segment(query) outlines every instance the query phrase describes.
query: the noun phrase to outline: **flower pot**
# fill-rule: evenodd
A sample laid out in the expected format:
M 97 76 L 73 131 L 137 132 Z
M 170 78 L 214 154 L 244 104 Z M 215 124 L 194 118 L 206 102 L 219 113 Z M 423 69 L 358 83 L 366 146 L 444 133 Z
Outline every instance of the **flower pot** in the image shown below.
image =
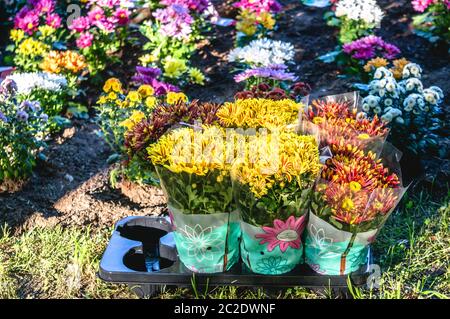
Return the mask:
M 239 222 L 240 216 L 238 212 L 209 214 L 184 214 L 173 208 L 169 207 L 174 232 L 174 236 L 179 258 L 184 265 L 190 270 L 197 273 L 218 273 L 227 271 L 234 266 L 239 259 L 239 245 L 240 229 Z
M 325 275 L 346 275 L 359 269 L 367 260 L 369 244 L 374 240 L 378 230 L 373 230 L 361 233 L 352 233 L 340 230 L 311 213 L 309 219 L 306 232 L 305 247 L 305 261 L 315 272 Z
M 285 221 L 275 220 L 273 227 L 257 227 L 241 221 L 242 240 L 240 245 L 242 260 L 244 263 L 252 272 L 267 275 L 277 275 L 286 273 L 291 271 L 301 262 L 303 254 L 303 248 L 301 240 L 302 233 L 306 223 L 306 216 L 297 217 L 291 216 Z

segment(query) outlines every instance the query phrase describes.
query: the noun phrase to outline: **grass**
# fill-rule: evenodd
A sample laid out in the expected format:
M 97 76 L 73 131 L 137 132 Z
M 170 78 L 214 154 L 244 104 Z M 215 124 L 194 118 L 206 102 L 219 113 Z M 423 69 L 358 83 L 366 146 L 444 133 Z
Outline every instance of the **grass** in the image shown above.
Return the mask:
M 110 231 L 91 231 L 87 229 L 37 228 L 26 232 L 18 236 L 12 236 L 7 227 L 3 227 L 0 233 L 0 298 L 136 298 L 126 286 L 106 284 L 96 277 L 99 261 L 110 236 Z M 373 290 L 350 287 L 351 295 L 356 298 L 450 298 L 449 262 L 450 244 L 449 228 L 450 218 L 449 196 L 439 202 L 435 202 L 425 193 L 421 193 L 413 198 L 404 198 L 403 208 L 392 216 L 381 232 L 374 246 L 375 256 L 380 256 L 375 262 L 382 266 L 382 275 L 379 281 L 379 288 Z M 253 298 L 260 299 L 268 297 L 283 298 L 336 298 L 332 291 L 325 289 L 321 292 L 314 292 L 300 287 L 279 291 L 266 292 L 261 289 L 248 289 L 233 287 L 211 287 L 198 289 L 194 281 L 192 289 L 170 288 L 163 290 L 158 297 L 163 298 Z

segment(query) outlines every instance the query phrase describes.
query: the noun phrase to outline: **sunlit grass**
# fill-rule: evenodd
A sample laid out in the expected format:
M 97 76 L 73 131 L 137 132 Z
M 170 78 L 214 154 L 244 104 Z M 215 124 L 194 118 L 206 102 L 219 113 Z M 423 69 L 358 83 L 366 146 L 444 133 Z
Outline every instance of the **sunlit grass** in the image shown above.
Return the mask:
M 135 298 L 134 294 L 124 285 L 107 284 L 98 279 L 96 275 L 100 259 L 110 236 L 109 231 L 93 232 L 88 229 L 70 228 L 37 228 L 24 233 L 17 237 L 10 234 L 7 227 L 3 227 L 0 232 L 0 298 Z M 450 214 L 449 197 L 435 203 L 424 192 L 413 198 L 406 198 L 402 209 L 392 215 L 380 234 L 374 246 L 375 262 L 381 266 L 382 274 L 378 289 L 372 289 L 351 287 L 349 294 L 356 298 L 448 298 L 450 294 L 450 279 L 449 268 L 450 238 L 449 234 Z M 280 298 L 335 298 L 340 297 L 327 288 L 318 292 L 299 287 L 290 289 L 270 290 L 259 288 L 217 287 L 197 287 L 194 280 L 191 288 L 167 288 L 162 290 L 157 297 L 166 299 L 179 298 L 220 298 L 261 299 L 269 297 Z

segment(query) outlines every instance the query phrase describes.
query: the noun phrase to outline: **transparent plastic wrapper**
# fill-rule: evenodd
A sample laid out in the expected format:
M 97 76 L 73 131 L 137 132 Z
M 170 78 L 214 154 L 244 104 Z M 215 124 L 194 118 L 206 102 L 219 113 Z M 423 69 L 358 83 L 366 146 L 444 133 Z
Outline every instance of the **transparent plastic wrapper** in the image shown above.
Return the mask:
M 382 149 L 383 144 L 388 136 L 389 131 L 382 123 L 379 119 L 368 120 L 361 110 L 361 100 L 358 92 L 352 92 L 343 94 L 330 96 L 313 99 L 311 103 L 306 105 L 304 112 L 300 112 L 300 118 L 298 132 L 304 134 L 311 134 L 319 136 L 321 142 L 320 146 L 323 147 L 344 143 L 351 144 L 367 151 L 371 151 L 379 155 Z
M 407 189 L 402 183 L 399 162 L 402 154 L 388 143 L 386 143 L 379 159 L 375 159 L 376 164 L 384 166 L 362 167 L 364 177 L 376 174 L 376 170 L 389 169 L 389 175 L 385 174 L 379 181 L 362 178 L 360 183 L 353 181 L 347 183 L 340 180 L 340 176 L 335 174 L 336 182 L 321 179 L 317 184 L 317 196 L 324 199 L 320 201 L 313 201 L 306 232 L 305 243 L 305 261 L 312 269 L 321 274 L 332 275 L 345 275 L 355 271 L 366 263 L 369 245 L 373 242 L 387 219 L 396 207 Z M 378 183 L 375 187 L 371 187 L 369 183 Z M 366 189 L 362 186 L 369 185 Z M 343 172 L 347 172 L 344 168 Z
M 186 173 L 174 173 L 162 167 L 157 166 L 156 170 L 160 179 L 162 187 L 168 201 L 168 207 L 173 227 L 176 245 L 180 260 L 191 271 L 199 273 L 215 273 L 227 271 L 239 260 L 240 215 L 237 210 L 230 211 L 235 206 L 232 202 L 232 182 L 224 180 L 221 188 L 210 189 L 211 183 L 205 182 L 206 177 L 213 181 L 218 177 L 215 173 L 207 177 L 203 176 L 197 176 Z M 197 200 L 206 202 L 205 195 L 221 204 L 223 213 L 218 208 L 209 211 L 191 204 Z M 176 179 L 179 185 L 181 179 L 188 182 L 184 188 L 177 184 Z
M 314 182 L 320 170 L 319 155 L 317 144 L 313 136 L 300 136 L 293 132 L 282 132 L 279 138 L 278 152 L 273 152 L 273 146 L 261 147 L 262 155 L 255 163 L 248 160 L 242 165 L 238 163 L 233 172 L 234 194 L 242 217 L 241 226 L 241 257 L 243 262 L 252 272 L 267 275 L 279 275 L 293 270 L 303 259 L 303 253 L 302 234 L 306 224 L 309 201 L 313 188 Z M 253 142 L 249 142 L 249 154 L 257 154 L 257 150 L 252 148 Z M 280 162 L 265 165 L 275 158 L 280 159 Z M 298 163 L 297 172 L 292 168 Z M 256 143 L 261 141 L 259 136 Z M 294 153 L 289 153 L 289 148 Z
M 163 191 L 166 197 L 173 226 L 175 241 L 180 260 L 191 271 L 201 273 L 214 273 L 228 271 L 239 259 L 240 217 L 233 196 L 233 185 L 229 172 L 229 166 L 225 160 L 226 141 L 223 129 L 211 126 L 206 126 L 199 128 L 184 127 L 169 132 L 148 149 L 149 155 L 155 166 Z

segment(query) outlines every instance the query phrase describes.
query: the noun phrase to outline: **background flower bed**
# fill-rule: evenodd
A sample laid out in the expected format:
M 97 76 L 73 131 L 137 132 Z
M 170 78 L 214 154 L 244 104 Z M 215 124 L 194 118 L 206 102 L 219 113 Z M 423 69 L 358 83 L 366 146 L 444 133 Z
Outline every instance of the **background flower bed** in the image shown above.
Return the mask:
M 105 245 L 113 221 L 129 215 L 144 215 L 159 214 L 165 211 L 165 202 L 161 192 L 153 188 L 138 188 L 128 183 L 120 183 L 115 190 L 109 185 L 108 176 L 109 165 L 105 163 L 111 152 L 96 132 L 98 128 L 92 123 L 74 120 L 74 126 L 55 138 L 46 152 L 47 161 L 41 161 L 27 186 L 20 193 L 0 195 L 0 224 L 8 223 L 11 233 L 22 237 L 16 237 L 0 235 L 2 244 L 9 248 L 8 253 L 14 256 L 18 248 L 11 245 L 15 237 L 24 242 L 32 227 L 47 227 L 42 232 L 63 240 L 71 237 L 51 230 L 52 226 L 58 225 L 64 227 L 90 226 L 94 232 L 99 233 Z M 437 181 L 433 183 L 424 182 L 410 190 L 413 200 L 405 199 L 399 213 L 395 213 L 383 231 L 383 235 L 376 247 L 383 270 L 387 270 L 386 294 L 380 293 L 380 297 L 419 297 L 434 296 L 421 293 L 436 290 L 448 295 L 449 287 L 445 285 L 445 277 L 448 281 L 448 228 L 442 228 L 448 221 L 448 214 L 437 213 L 437 207 L 448 201 L 448 186 Z M 298 1 L 281 1 L 286 7 L 277 20 L 279 27 L 272 39 L 292 42 L 296 48 L 295 69 L 301 80 L 311 83 L 315 94 L 330 94 L 348 92 L 354 80 L 339 77 L 339 72 L 334 64 L 324 64 L 314 59 L 320 55 L 333 49 L 336 44 L 333 28 L 327 26 L 322 16 L 326 9 L 316 9 L 305 7 Z M 439 85 L 447 95 L 444 105 L 448 123 L 449 85 L 447 78 L 449 67 L 445 50 L 431 47 L 427 41 L 408 31 L 411 16 L 415 13 L 407 0 L 390 1 L 377 1 L 387 13 L 379 32 L 385 40 L 398 45 L 407 59 L 421 64 L 424 70 L 424 85 Z M 227 55 L 234 46 L 233 40 L 234 28 L 214 27 L 200 44 L 200 49 L 193 58 L 194 66 L 204 69 L 211 80 L 205 87 L 189 87 L 186 92 L 188 96 L 205 101 L 221 102 L 232 100 L 234 95 L 242 86 L 234 82 L 231 71 L 233 67 L 227 60 Z M 14 271 L 21 268 L 13 261 L 20 262 L 20 255 L 7 262 L 9 254 L 0 257 L 0 275 L 5 273 L 8 284 L 0 285 L 0 297 L 9 296 L 25 297 L 50 295 L 52 290 L 42 292 L 41 288 L 26 290 L 19 287 L 32 287 L 33 283 L 50 275 L 44 272 L 38 273 L 29 269 L 22 269 L 23 280 L 14 279 Z M 92 275 L 86 275 L 85 290 L 69 296 L 84 297 L 122 297 L 131 296 L 125 289 L 119 290 L 100 284 Z M 128 78 L 133 74 L 138 55 L 131 49 L 124 59 L 128 64 L 124 66 L 118 77 Z M 445 181 L 449 167 L 448 161 L 429 161 L 431 175 L 440 170 L 440 181 Z M 237 11 L 231 9 L 231 2 L 213 1 L 222 16 L 233 17 Z M 229 288 L 214 290 L 210 296 L 236 296 L 237 290 Z M 90 87 L 88 93 L 88 103 L 94 104 L 99 91 L 99 87 Z M 301 289 L 287 293 L 293 297 L 316 297 Z M 176 290 L 165 296 L 196 296 L 191 292 Z M 425 255 L 436 256 L 436 265 L 429 269 Z M 394 270 L 412 265 L 414 270 L 400 274 Z M 103 249 L 95 248 L 91 255 L 100 258 Z M 1 47 L 6 41 L 7 32 L 0 32 Z M 85 268 L 87 274 L 95 272 L 95 263 Z M 46 244 L 35 235 L 33 242 L 40 246 Z M 439 242 L 433 242 L 433 237 L 440 233 Z M 68 233 L 84 235 L 72 228 Z M 420 197 L 421 189 L 425 189 L 428 195 Z M 66 256 L 67 264 L 62 266 L 62 271 L 71 263 Z M 103 295 L 98 292 L 105 288 L 108 293 Z M 439 279 L 432 284 L 433 278 Z M 55 297 L 67 296 L 55 294 Z

